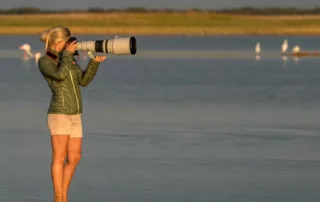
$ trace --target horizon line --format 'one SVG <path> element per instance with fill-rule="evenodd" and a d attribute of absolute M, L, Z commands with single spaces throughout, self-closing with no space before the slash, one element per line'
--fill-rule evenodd
<path fill-rule="evenodd" d="M 320 9 L 320 5 L 316 6 L 310 7 L 301 7 L 293 6 L 289 7 L 277 6 L 279 7 L 273 6 L 241 6 L 237 7 L 215 8 L 209 8 L 207 9 L 194 7 L 186 8 L 169 8 L 171 7 L 165 8 L 155 8 L 143 7 L 135 6 L 137 7 L 116 8 L 105 8 L 97 7 L 79 8 L 75 9 L 69 8 L 63 8 L 59 9 L 59 8 L 54 9 L 42 8 L 34 6 L 24 6 L 20 7 L 4 8 L 0 8 L 0 11 L 7 11 L 21 9 L 32 9 L 40 11 L 87 11 L 91 9 L 94 9 L 103 11 L 121 11 L 134 10 L 155 11 L 163 11 L 167 10 L 180 11 L 187 11 L 191 10 L 200 11 L 219 11 L 230 10 L 247 9 L 262 10 L 271 9 L 288 10 L 286 9 L 303 10 L 309 10 Z"/>

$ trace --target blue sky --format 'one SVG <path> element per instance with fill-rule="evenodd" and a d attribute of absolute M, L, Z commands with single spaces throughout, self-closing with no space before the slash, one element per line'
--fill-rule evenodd
<path fill-rule="evenodd" d="M 61 8 L 70 9 L 85 9 L 90 7 L 111 8 L 143 7 L 148 8 L 179 8 L 183 9 L 188 8 L 201 8 L 216 9 L 238 7 L 248 6 L 259 7 L 290 7 L 311 8 L 316 6 L 320 7 L 320 0 L 253 0 L 115 0 L 113 1 L 101 0 L 36 0 L 5 0 L 1 1 L 0 8 L 5 9 L 19 7 L 35 7 L 49 9 L 63 9 Z"/>

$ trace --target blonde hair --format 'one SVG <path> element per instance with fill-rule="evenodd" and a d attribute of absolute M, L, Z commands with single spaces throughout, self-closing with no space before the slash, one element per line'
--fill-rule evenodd
<path fill-rule="evenodd" d="M 71 34 L 69 29 L 65 27 L 57 26 L 43 32 L 40 38 L 45 44 L 45 52 L 49 46 L 50 48 L 54 45 L 60 42 L 65 42 L 70 38 Z"/>

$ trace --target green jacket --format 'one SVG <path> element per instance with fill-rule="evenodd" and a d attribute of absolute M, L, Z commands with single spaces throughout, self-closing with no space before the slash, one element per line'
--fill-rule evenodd
<path fill-rule="evenodd" d="M 44 77 L 48 84 L 52 92 L 51 102 L 47 113 L 54 114 L 65 114 L 69 115 L 82 113 L 82 99 L 81 95 L 80 86 L 86 87 L 93 79 L 98 69 L 100 63 L 90 60 L 85 71 L 82 70 L 74 58 L 73 54 L 65 49 L 61 54 L 51 49 L 47 50 L 52 53 L 51 56 L 45 55 L 40 58 L 38 62 L 38 66 L 41 73 Z"/>

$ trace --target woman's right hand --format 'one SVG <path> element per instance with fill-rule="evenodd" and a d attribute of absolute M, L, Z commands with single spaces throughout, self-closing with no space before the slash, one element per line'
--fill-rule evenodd
<path fill-rule="evenodd" d="M 66 50 L 71 51 L 69 52 L 74 53 L 77 48 L 77 46 L 76 41 L 75 41 L 71 42 L 71 43 L 67 45 Z"/>

